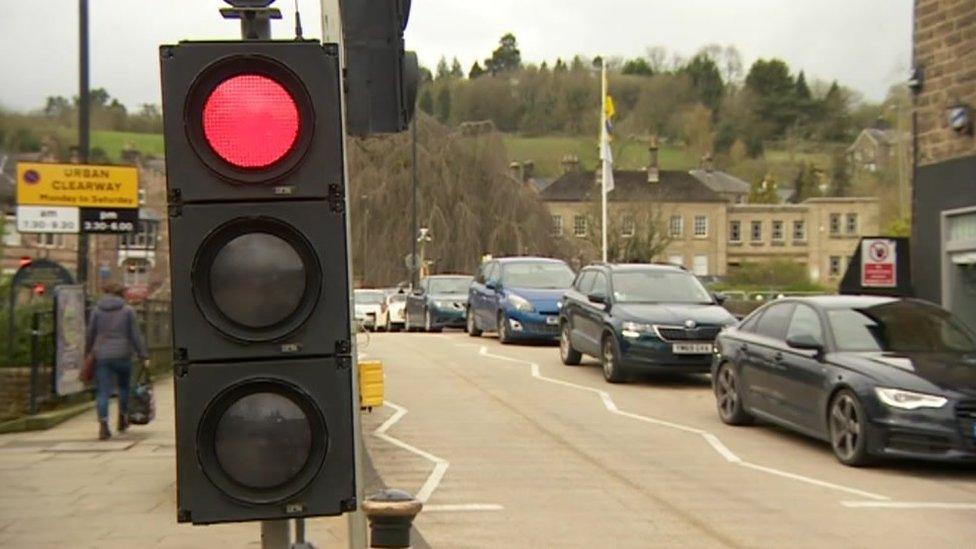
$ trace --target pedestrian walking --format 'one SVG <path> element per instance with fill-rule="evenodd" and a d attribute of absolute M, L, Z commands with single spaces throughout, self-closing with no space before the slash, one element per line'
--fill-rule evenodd
<path fill-rule="evenodd" d="M 118 406 L 119 410 L 117 428 L 120 433 L 128 428 L 127 406 L 129 395 L 133 351 L 143 361 L 144 369 L 149 367 L 148 352 L 139 330 L 135 313 L 122 298 L 124 287 L 116 283 L 106 283 L 102 289 L 104 294 L 98 301 L 90 316 L 86 336 L 86 352 L 94 357 L 97 396 L 96 405 L 99 427 L 99 440 L 105 440 L 111 437 L 108 422 L 109 401 L 114 377 L 118 387 Z"/>

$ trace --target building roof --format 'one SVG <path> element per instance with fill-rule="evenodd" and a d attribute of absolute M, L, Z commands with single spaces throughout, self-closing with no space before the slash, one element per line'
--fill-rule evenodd
<path fill-rule="evenodd" d="M 750 184 L 730 174 L 716 170 L 708 170 L 697 169 L 689 171 L 689 173 L 717 193 L 738 194 L 748 194 L 751 188 Z"/>
<path fill-rule="evenodd" d="M 530 188 L 538 193 L 542 191 L 550 185 L 551 185 L 554 180 L 550 178 L 540 178 L 535 177 L 527 179 L 527 182 Z"/>
<path fill-rule="evenodd" d="M 725 202 L 725 200 L 697 178 L 685 171 L 660 170 L 658 183 L 648 183 L 646 170 L 634 171 L 614 170 L 615 188 L 608 195 L 609 201 L 620 202 L 653 201 L 662 202 Z M 538 194 L 542 201 L 581 202 L 599 196 L 599 187 L 595 182 L 594 171 L 575 171 L 564 174 Z"/>
<path fill-rule="evenodd" d="M 878 144 L 888 146 L 894 145 L 909 138 L 908 132 L 902 132 L 892 129 L 864 128 L 858 136 L 848 150 L 853 149 L 861 139 L 862 137 L 866 137 Z"/>

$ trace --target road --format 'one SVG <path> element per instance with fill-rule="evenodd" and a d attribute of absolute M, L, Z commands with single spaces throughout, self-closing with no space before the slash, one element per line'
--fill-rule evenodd
<path fill-rule="evenodd" d="M 607 385 L 593 358 L 576 367 L 561 365 L 555 345 L 502 345 L 491 337 L 473 338 L 457 331 L 440 334 L 374 334 L 359 353 L 385 362 L 387 405 L 364 417 L 366 446 L 384 484 L 417 493 L 427 504 L 415 525 L 431 547 L 643 547 L 666 546 L 723 547 L 969 547 L 976 536 L 976 467 L 920 463 L 888 463 L 862 470 L 840 466 L 826 445 L 767 425 L 732 428 L 719 422 L 707 376 L 642 377 L 626 385 Z"/>

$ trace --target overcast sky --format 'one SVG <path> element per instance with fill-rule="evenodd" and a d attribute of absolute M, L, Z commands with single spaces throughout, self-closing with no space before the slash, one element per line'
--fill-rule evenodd
<path fill-rule="evenodd" d="M 458 57 L 467 71 L 471 64 L 488 56 L 504 32 L 516 34 L 524 61 L 537 62 L 576 55 L 641 56 L 648 47 L 659 45 L 687 57 L 706 44 L 736 45 L 747 67 L 757 58 L 780 57 L 795 70 L 804 69 L 809 79 L 837 80 L 874 100 L 881 99 L 890 85 L 906 79 L 910 65 L 912 0 L 493 0 L 487 3 L 470 0 L 414 0 L 406 44 L 418 52 L 423 65 L 433 68 L 440 57 Z M 239 34 L 237 23 L 222 21 L 216 10 L 226 4 L 218 0 L 91 0 L 92 87 L 103 87 L 129 107 L 159 102 L 157 45 L 182 39 L 233 38 Z M 77 94 L 77 0 L 3 0 L 4 13 L 0 20 L 0 106 L 20 110 L 41 109 L 45 96 Z M 319 0 L 299 0 L 306 37 L 321 37 Z M 293 0 L 278 0 L 286 19 L 274 23 L 275 38 L 291 38 L 294 29 Z"/>

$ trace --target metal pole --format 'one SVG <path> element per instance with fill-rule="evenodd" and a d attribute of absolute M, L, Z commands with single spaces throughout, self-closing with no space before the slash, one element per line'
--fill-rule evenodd
<path fill-rule="evenodd" d="M 289 520 L 280 520 L 266 521 L 261 521 L 261 545 L 262 549 L 289 549 L 290 543 Z"/>
<path fill-rule="evenodd" d="M 39 313 L 35 311 L 32 315 L 31 321 L 30 342 L 30 352 L 31 356 L 30 363 L 30 380 L 29 403 L 29 413 L 32 415 L 37 413 L 37 398 L 36 389 L 39 365 Z"/>
<path fill-rule="evenodd" d="M 79 0 L 79 91 L 78 114 L 78 148 L 79 162 L 83 164 L 89 162 L 90 140 L 90 94 L 89 71 L 89 17 L 88 0 Z M 88 254 L 89 242 L 88 235 L 84 233 L 78 233 L 78 246 L 76 264 L 77 282 L 87 288 L 88 270 Z"/>
<path fill-rule="evenodd" d="M 361 506 L 365 498 L 362 464 L 363 445 L 361 417 L 359 406 L 358 368 L 355 363 L 351 369 L 354 446 L 354 459 L 357 507 L 355 511 L 346 513 L 348 532 L 348 548 L 353 549 L 365 549 L 367 545 L 367 520 Z M 322 29 L 323 43 L 335 43 L 339 45 L 341 70 L 345 71 L 345 60 L 339 0 L 321 0 Z M 347 149 L 345 145 L 346 135 L 346 101 L 344 88 L 340 87 L 340 95 L 343 130 L 343 166 L 348 166 Z M 347 215 L 345 228 L 347 250 L 351 250 L 350 238 L 351 234 L 351 224 Z M 343 170 L 345 196 L 344 203 L 348 204 L 349 181 L 348 170 Z M 347 297 L 349 318 L 355 318 L 352 303 L 352 289 Z M 358 344 L 355 335 L 351 339 L 353 357 L 357 357 L 355 362 L 358 363 Z M 353 271 L 351 263 L 347 261 L 347 277 L 351 280 Z"/>
<path fill-rule="evenodd" d="M 607 94 L 607 87 L 606 64 L 602 62 L 601 95 L 600 101 L 601 123 L 601 157 L 602 161 L 601 168 L 601 192 L 602 200 L 601 205 L 602 221 L 601 225 L 602 241 L 602 262 L 607 263 L 607 235 L 608 231 L 607 222 L 607 195 L 606 166 L 607 160 L 602 150 L 605 145 L 607 137 L 606 132 L 607 132 L 606 123 L 607 123 L 605 102 Z"/>
<path fill-rule="evenodd" d="M 417 242 L 419 230 L 418 223 L 418 190 L 419 186 L 418 177 L 417 154 L 417 130 L 419 114 L 412 120 L 411 133 L 412 163 L 412 231 L 411 235 L 412 247 L 411 284 L 411 288 L 415 287 L 418 282 L 417 278 L 419 266 L 417 255 Z"/>

